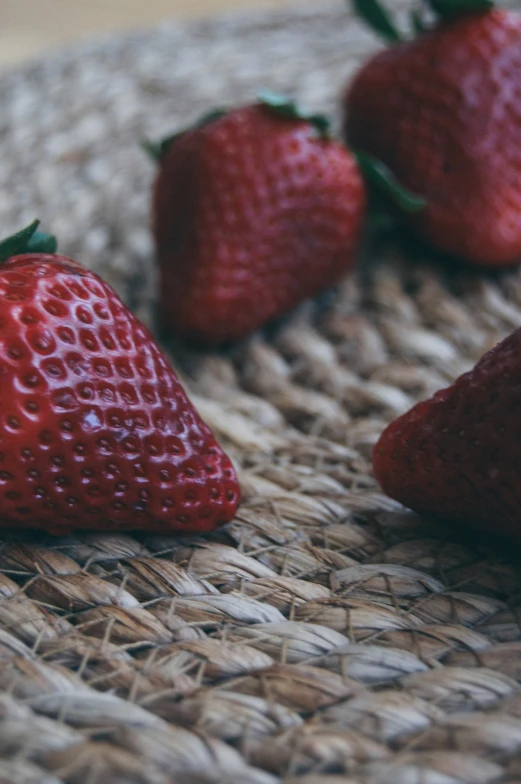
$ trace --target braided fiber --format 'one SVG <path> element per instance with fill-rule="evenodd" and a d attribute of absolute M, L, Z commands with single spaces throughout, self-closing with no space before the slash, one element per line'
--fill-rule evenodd
<path fill-rule="evenodd" d="M 413 260 L 391 244 L 367 249 L 359 271 L 316 302 L 304 304 L 280 324 L 225 353 L 191 353 L 180 347 L 168 346 L 196 405 L 239 468 L 244 500 L 236 520 L 209 538 L 82 534 L 57 539 L 40 534 L 10 532 L 0 537 L 0 784 L 484 784 L 521 782 L 521 570 L 512 551 L 499 543 L 458 533 L 412 514 L 381 494 L 371 473 L 370 450 L 387 421 L 467 370 L 484 351 L 521 323 L 521 274 L 450 271 L 417 252 Z M 210 106 L 250 101 L 261 87 L 290 92 L 316 110 L 334 111 L 342 85 L 376 43 L 337 1 L 272 12 L 232 14 L 88 43 L 0 76 L 0 228 L 5 235 L 37 217 L 61 238 L 61 248 L 106 277 L 144 321 L 153 327 L 156 283 L 148 224 L 149 193 L 154 171 L 136 143 L 143 136 L 157 137 L 191 121 Z"/>

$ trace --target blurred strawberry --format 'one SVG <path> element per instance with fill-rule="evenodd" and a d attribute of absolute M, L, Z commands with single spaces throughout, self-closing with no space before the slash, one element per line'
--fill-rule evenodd
<path fill-rule="evenodd" d="M 0 526 L 39 527 L 58 535 L 79 528 L 106 530 L 143 529 L 153 532 L 198 532 L 210 530 L 234 516 L 240 495 L 233 467 L 188 400 L 168 362 L 148 332 L 126 308 L 109 285 L 75 261 L 55 254 L 56 246 L 54 239 L 36 232 L 37 222 L 0 244 L 0 382 L 2 413 L 0 420 Z"/>
<path fill-rule="evenodd" d="M 425 197 L 428 206 L 409 219 L 412 225 L 436 247 L 474 263 L 488 265 L 510 264 L 521 260 L 521 101 L 521 17 L 514 13 L 495 9 L 491 0 L 428 0 L 437 21 L 430 30 L 418 13 L 413 16 L 417 38 L 403 42 L 389 15 L 377 0 L 354 0 L 355 9 L 394 46 L 372 58 L 359 72 L 345 94 L 345 136 L 351 145 L 385 164 L 404 186 Z"/>
<path fill-rule="evenodd" d="M 521 535 L 521 484 L 519 480 L 519 469 L 521 465 L 521 330 L 517 330 L 485 355 L 471 372 L 461 376 L 452 386 L 438 392 L 429 400 L 422 402 L 390 424 L 381 436 L 374 450 L 373 461 L 376 477 L 387 494 L 417 512 L 468 525 L 471 529 L 482 528 L 519 539 Z"/>
<path fill-rule="evenodd" d="M 353 154 L 328 135 L 328 123 L 323 117 L 305 114 L 284 98 L 269 94 L 256 104 L 231 111 L 214 113 L 196 126 L 169 139 L 154 149 L 160 163 L 153 200 L 153 222 L 160 273 L 160 300 L 162 323 L 182 336 L 209 344 L 238 339 L 337 281 L 353 265 L 365 212 L 365 187 Z"/>

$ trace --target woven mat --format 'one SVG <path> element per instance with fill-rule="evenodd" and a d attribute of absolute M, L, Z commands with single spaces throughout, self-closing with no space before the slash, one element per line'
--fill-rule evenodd
<path fill-rule="evenodd" d="M 330 294 L 303 306 L 269 333 L 256 335 L 227 354 L 174 354 L 197 405 L 240 469 L 244 501 L 236 520 L 208 539 L 84 534 L 60 539 L 39 535 L 2 535 L 0 553 L 0 782 L 4 784 L 276 784 L 479 784 L 521 781 L 521 571 L 512 551 L 498 543 L 458 533 L 406 511 L 380 493 L 371 474 L 370 451 L 385 422 L 470 367 L 484 350 L 521 323 L 521 276 L 515 271 L 496 276 L 444 268 L 423 257 L 406 258 L 393 246 L 371 251 L 371 260 Z M 152 169 L 135 144 L 140 135 L 156 136 L 194 118 L 210 104 L 248 101 L 261 86 L 291 91 L 316 109 L 333 109 L 342 84 L 374 43 L 337 2 L 267 14 L 222 16 L 217 20 L 175 25 L 86 45 L 0 77 L 0 227 L 5 234 L 37 215 L 62 238 L 61 247 L 106 276 L 145 321 L 153 326 L 155 284 L 147 212 Z"/>

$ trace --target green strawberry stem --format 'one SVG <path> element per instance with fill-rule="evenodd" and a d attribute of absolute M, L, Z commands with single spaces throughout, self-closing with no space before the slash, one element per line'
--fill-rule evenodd
<path fill-rule="evenodd" d="M 264 106 L 270 109 L 280 116 L 292 119 L 297 119 L 306 121 L 313 125 L 317 132 L 319 138 L 326 139 L 330 138 L 330 121 L 325 115 L 310 113 L 302 109 L 296 102 L 281 94 L 267 90 L 264 90 L 257 94 L 259 102 Z"/>
<path fill-rule="evenodd" d="M 145 152 L 157 163 L 161 161 L 172 144 L 176 140 L 188 131 L 203 127 L 219 119 L 227 114 L 227 110 L 223 108 L 215 108 L 203 115 L 197 122 L 185 129 L 165 137 L 158 141 L 153 141 L 146 138 L 142 140 L 141 145 Z"/>
<path fill-rule="evenodd" d="M 389 43 L 394 44 L 404 40 L 387 9 L 377 0 L 351 0 L 353 8 L 356 14 L 367 23 L 369 27 Z M 426 0 L 427 4 L 433 13 L 441 20 L 449 20 L 462 15 L 489 11 L 496 6 L 493 0 Z M 420 35 L 426 32 L 429 28 L 424 24 L 421 11 L 417 9 L 412 11 L 410 16 L 412 28 L 416 35 Z"/>
<path fill-rule="evenodd" d="M 23 254 L 30 253 L 54 254 L 57 249 L 57 239 L 52 235 L 37 230 L 41 222 L 36 220 L 28 226 L 0 242 L 0 262 L 3 262 L 12 257 Z"/>
<path fill-rule="evenodd" d="M 432 10 L 439 18 L 444 20 L 453 18 L 457 16 L 466 14 L 490 11 L 495 6 L 493 0 L 428 0 L 428 4 Z"/>
<path fill-rule="evenodd" d="M 396 43 L 402 40 L 402 36 L 395 25 L 390 14 L 378 0 L 352 0 L 353 8 L 356 14 L 368 24 L 373 30 L 387 41 L 391 43 Z"/>
<path fill-rule="evenodd" d="M 418 9 L 413 9 L 410 14 L 410 21 L 413 33 L 418 37 L 429 31 L 429 27 L 424 21 L 421 11 Z"/>
<path fill-rule="evenodd" d="M 426 199 L 411 192 L 402 186 L 387 166 L 370 155 L 356 150 L 355 154 L 360 168 L 365 179 L 369 186 L 373 186 L 376 190 L 385 194 L 390 197 L 395 204 L 403 211 L 412 214 L 422 211 L 427 205 Z"/>
<path fill-rule="evenodd" d="M 156 142 L 146 138 L 141 141 L 141 147 L 154 162 L 158 163 L 160 162 L 171 145 L 176 138 L 182 134 L 175 133 Z"/>

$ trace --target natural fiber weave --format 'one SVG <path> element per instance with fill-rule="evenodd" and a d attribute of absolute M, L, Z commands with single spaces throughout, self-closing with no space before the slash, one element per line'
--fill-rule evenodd
<path fill-rule="evenodd" d="M 515 271 L 495 276 L 438 266 L 422 258 L 406 259 L 392 246 L 375 252 L 333 293 L 303 307 L 277 327 L 225 354 L 190 354 L 177 348 L 175 361 L 184 371 L 193 399 L 240 468 L 244 502 L 235 521 L 209 539 L 85 534 L 60 539 L 32 534 L 3 536 L 0 552 L 0 780 L 2 784 L 273 784 L 482 784 L 521 782 L 521 572 L 512 550 L 417 517 L 380 494 L 371 474 L 370 451 L 385 422 L 471 366 L 484 350 L 521 323 L 521 275 Z M 355 62 L 376 43 L 347 15 L 340 1 L 278 13 L 223 17 L 216 21 L 170 26 L 86 45 L 0 78 L 1 228 L 5 233 L 37 215 L 62 238 L 62 247 L 109 278 L 144 320 L 153 325 L 155 282 L 146 220 L 152 170 L 135 144 L 141 135 L 158 135 L 190 120 L 210 104 L 249 101 L 260 86 L 291 91 L 317 109 L 331 109 Z"/>

